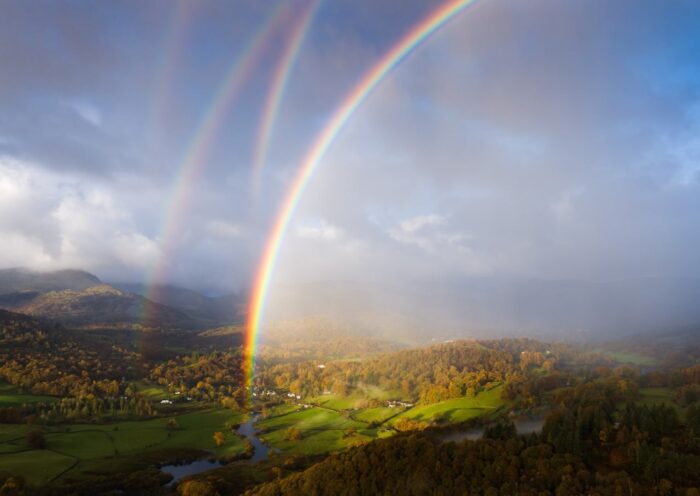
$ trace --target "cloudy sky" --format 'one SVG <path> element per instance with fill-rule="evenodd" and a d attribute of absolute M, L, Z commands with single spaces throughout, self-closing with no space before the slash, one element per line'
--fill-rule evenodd
<path fill-rule="evenodd" d="M 383 81 L 338 137 L 308 186 L 285 240 L 274 279 L 278 284 L 327 280 L 452 280 L 477 276 L 510 276 L 555 279 L 610 280 L 649 276 L 700 277 L 700 3 L 692 1 L 627 1 L 481 0 L 428 40 Z M 0 267 L 83 268 L 111 281 L 144 281 L 160 263 L 159 279 L 213 293 L 248 288 L 272 218 L 307 147 L 346 93 L 401 36 L 441 2 L 436 0 L 326 0 L 320 3 L 285 87 L 258 189 L 252 187 L 254 146 L 271 81 L 294 27 L 310 3 L 290 0 L 252 63 L 239 93 L 221 110 L 221 125 L 207 133 L 207 147 L 195 174 L 178 190 L 179 173 L 191 144 L 220 87 L 253 38 L 275 13 L 276 2 L 234 0 L 227 2 L 105 2 L 5 0 L 0 11 Z"/>

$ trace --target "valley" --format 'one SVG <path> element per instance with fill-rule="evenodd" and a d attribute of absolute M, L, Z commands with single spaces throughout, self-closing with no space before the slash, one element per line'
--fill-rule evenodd
<path fill-rule="evenodd" d="M 682 458 L 685 467 L 700 461 L 696 443 L 700 432 L 700 342 L 686 332 L 663 344 L 628 340 L 591 344 L 541 341 L 525 338 L 489 340 L 453 340 L 436 344 L 409 344 L 362 336 L 343 324 L 319 317 L 276 323 L 261 344 L 252 389 L 244 388 L 242 326 L 232 325 L 200 331 L 171 328 L 165 320 L 158 328 L 72 327 L 67 319 L 52 320 L 5 310 L 0 315 L 0 487 L 17 488 L 16 494 L 106 494 L 117 490 L 132 494 L 296 494 L 300 484 L 315 484 L 324 477 L 319 467 L 356 463 L 344 455 L 362 456 L 387 448 L 390 461 L 394 447 L 430 444 L 436 456 L 450 456 L 456 448 L 469 457 L 484 455 L 469 450 L 496 449 L 521 457 L 531 449 L 549 450 L 547 456 L 579 457 L 576 463 L 600 474 L 630 472 L 652 484 L 696 480 L 686 474 L 679 479 L 672 460 L 656 467 L 662 475 L 650 477 L 640 456 L 655 466 L 670 453 Z M 586 487 L 606 487 L 613 482 L 600 477 L 578 481 Z M 376 480 L 377 485 L 397 491 L 402 484 L 390 478 Z M 558 474 L 547 487 L 558 492 L 564 483 Z M 498 457 L 473 461 L 477 463 L 497 463 Z M 647 416 L 658 419 L 645 424 Z"/>

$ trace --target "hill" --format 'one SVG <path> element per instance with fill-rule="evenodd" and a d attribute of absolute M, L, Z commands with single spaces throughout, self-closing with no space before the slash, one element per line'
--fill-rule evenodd
<path fill-rule="evenodd" d="M 11 268 L 7 269 L 0 269 L 0 294 L 33 292 L 40 293 L 51 291 L 56 291 L 69 289 L 78 291 L 86 289 L 102 283 L 97 277 L 87 272 L 80 270 L 62 270 L 50 272 L 40 272 L 22 268 Z"/>
<path fill-rule="evenodd" d="M 244 320 L 243 315 L 245 304 L 245 298 L 237 294 L 229 294 L 216 297 L 207 296 L 193 290 L 171 285 L 158 285 L 148 286 L 136 283 L 112 283 L 111 285 L 122 290 L 146 297 L 157 303 L 175 308 L 185 314 L 197 323 L 199 327 L 217 327 L 240 323 Z"/>
<path fill-rule="evenodd" d="M 15 308 L 16 311 L 30 315 L 55 320 L 69 326 L 80 327 L 100 327 L 137 328 L 141 326 L 187 329 L 194 327 L 194 322 L 184 314 L 175 309 L 152 302 L 141 296 L 121 291 L 106 284 L 100 284 L 83 290 L 73 290 L 51 291 L 38 295 L 30 301 Z"/>

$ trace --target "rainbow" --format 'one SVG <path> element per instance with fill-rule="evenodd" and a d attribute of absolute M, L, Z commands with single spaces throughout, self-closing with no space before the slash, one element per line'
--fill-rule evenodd
<path fill-rule="evenodd" d="M 258 338 L 271 278 L 284 236 L 297 205 L 307 185 L 317 166 L 341 130 L 354 113 L 383 79 L 404 59 L 432 34 L 474 2 L 476 0 L 453 0 L 445 3 L 433 11 L 406 34 L 371 68 L 343 100 L 309 148 L 285 196 L 268 236 L 254 280 L 248 311 L 244 355 L 244 372 L 246 376 L 246 388 L 252 389 Z"/>
<path fill-rule="evenodd" d="M 209 106 L 185 149 L 184 157 L 175 175 L 176 179 L 167 204 L 161 230 L 158 237 L 160 248 L 158 259 L 146 280 L 147 298 L 152 301 L 159 299 L 157 284 L 162 279 L 178 227 L 178 223 L 187 207 L 192 194 L 192 189 L 205 165 L 208 152 L 215 137 L 228 112 L 230 106 L 250 76 L 255 64 L 261 57 L 271 36 L 281 25 L 285 17 L 284 3 L 280 3 L 275 8 L 230 67 Z M 153 320 L 150 305 L 145 305 L 142 323 L 148 325 Z"/>
<path fill-rule="evenodd" d="M 160 58 L 160 63 L 156 68 L 154 80 L 154 95 L 150 114 L 151 118 L 151 128 L 156 140 L 160 141 L 164 122 L 169 118 L 168 111 L 172 89 L 170 83 L 174 78 L 179 61 L 183 51 L 183 45 L 187 38 L 187 28 L 193 17 L 193 4 L 184 0 L 179 0 L 176 7 L 173 11 L 166 36 L 163 42 L 164 56 Z"/>
<path fill-rule="evenodd" d="M 287 82 L 295 61 L 320 3 L 319 0 L 313 0 L 297 22 L 291 34 L 288 42 L 275 70 L 270 90 L 263 109 L 262 117 L 259 124 L 253 158 L 252 189 L 254 196 L 258 195 L 262 170 L 265 164 L 267 152 L 275 121 Z"/>

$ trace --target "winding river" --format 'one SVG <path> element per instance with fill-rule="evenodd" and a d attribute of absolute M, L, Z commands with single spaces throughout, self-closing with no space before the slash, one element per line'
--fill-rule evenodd
<path fill-rule="evenodd" d="M 245 422 L 241 424 L 237 431 L 242 436 L 248 439 L 254 447 L 254 454 L 250 461 L 254 462 L 264 460 L 268 457 L 269 447 L 257 437 L 256 430 L 254 425 L 257 421 L 259 417 L 259 414 L 255 414 Z"/>
<path fill-rule="evenodd" d="M 185 477 L 217 468 L 222 465 L 219 461 L 207 460 L 196 460 L 188 463 L 177 465 L 165 465 L 161 467 L 161 471 L 171 474 L 173 478 L 169 485 L 174 484 Z M 267 459 L 270 448 L 257 437 L 256 430 L 254 425 L 259 418 L 259 414 L 254 414 L 245 422 L 240 425 L 236 432 L 241 436 L 244 437 L 250 441 L 254 448 L 254 453 L 250 461 L 255 462 Z"/>

